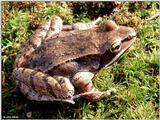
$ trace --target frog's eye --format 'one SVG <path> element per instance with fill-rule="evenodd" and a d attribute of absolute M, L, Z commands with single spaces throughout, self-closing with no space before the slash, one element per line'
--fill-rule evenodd
<path fill-rule="evenodd" d="M 116 41 L 118 42 L 113 43 L 111 46 L 110 50 L 112 53 L 117 52 L 119 52 L 121 49 L 121 41 Z"/>

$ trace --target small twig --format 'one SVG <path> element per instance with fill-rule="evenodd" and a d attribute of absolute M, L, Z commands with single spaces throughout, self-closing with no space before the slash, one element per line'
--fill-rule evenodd
<path fill-rule="evenodd" d="M 146 22 L 150 21 L 156 18 L 160 17 L 160 12 L 157 13 L 149 18 L 145 20 L 147 21 Z"/>

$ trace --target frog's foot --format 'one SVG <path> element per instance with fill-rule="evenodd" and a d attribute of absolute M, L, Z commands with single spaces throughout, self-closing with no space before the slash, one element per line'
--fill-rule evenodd
<path fill-rule="evenodd" d="M 28 99 L 38 101 L 59 101 L 73 103 L 74 105 L 74 101 L 71 99 L 74 94 L 74 88 L 70 82 L 71 81 L 67 78 L 60 76 L 56 77 L 56 79 L 44 73 L 26 68 L 15 68 L 13 72 L 13 76 L 16 81 L 17 85 L 19 86 L 22 93 L 27 96 Z"/>
<path fill-rule="evenodd" d="M 89 100 L 89 101 L 94 102 L 92 101 L 97 101 L 103 98 L 104 97 L 105 97 L 109 96 L 112 92 L 116 92 L 116 90 L 115 89 L 111 89 L 103 92 L 99 91 L 93 86 L 92 79 L 94 76 L 94 74 L 90 72 L 79 72 L 75 74 L 72 81 L 75 86 L 78 90 L 79 92 L 80 90 L 80 94 L 73 96 L 73 99 L 78 98 L 82 96 L 83 96 Z"/>
<path fill-rule="evenodd" d="M 104 97 L 106 97 L 110 95 L 112 94 L 110 93 L 116 93 L 116 89 L 115 88 L 111 88 L 113 89 L 110 89 L 106 91 L 102 92 L 97 90 L 98 91 L 83 92 L 85 93 L 78 94 L 73 96 L 72 99 L 76 99 L 82 97 L 82 96 L 86 96 L 88 100 L 94 102 L 92 101 L 97 101 Z"/>
<path fill-rule="evenodd" d="M 63 23 L 62 19 L 58 16 L 55 15 L 51 17 L 51 23 L 48 31 L 46 37 L 46 39 L 49 38 L 54 35 L 60 32 L 61 32 L 63 24 Z"/>

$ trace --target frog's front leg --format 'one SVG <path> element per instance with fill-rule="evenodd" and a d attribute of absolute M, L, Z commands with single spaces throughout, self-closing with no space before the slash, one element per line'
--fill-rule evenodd
<path fill-rule="evenodd" d="M 75 96 L 75 98 L 77 98 L 81 96 L 83 96 L 89 100 L 89 101 L 94 102 L 92 101 L 97 101 L 104 97 L 106 97 L 112 93 L 112 92 L 116 92 L 117 91 L 113 88 L 114 89 L 110 89 L 106 91 L 104 91 L 102 92 L 98 90 L 93 86 L 92 79 L 94 76 L 94 74 L 90 72 L 79 72 L 75 74 L 72 80 L 73 83 L 76 88 L 76 90 L 77 88 L 79 92 L 80 90 L 80 94 Z"/>
<path fill-rule="evenodd" d="M 26 68 L 15 68 L 13 72 L 13 77 L 16 81 L 18 87 L 19 86 L 21 91 L 28 99 L 38 101 L 61 101 L 65 102 L 74 103 L 73 99 L 72 101 L 72 97 L 74 94 L 74 88 L 70 82 L 71 81 L 67 78 L 60 76 L 58 76 L 54 78 L 53 77 L 41 72 Z"/>

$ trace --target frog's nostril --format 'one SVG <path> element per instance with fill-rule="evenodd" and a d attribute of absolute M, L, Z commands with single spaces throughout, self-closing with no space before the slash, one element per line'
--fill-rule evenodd
<path fill-rule="evenodd" d="M 127 39 L 132 39 L 134 37 L 132 35 L 128 35 Z"/>

